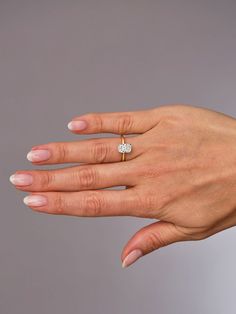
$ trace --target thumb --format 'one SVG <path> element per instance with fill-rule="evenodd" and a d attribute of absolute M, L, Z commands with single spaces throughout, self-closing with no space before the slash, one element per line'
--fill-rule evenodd
<path fill-rule="evenodd" d="M 134 263 L 138 258 L 151 252 L 155 250 L 173 243 L 185 240 L 184 234 L 173 224 L 168 222 L 159 221 L 144 227 L 135 233 L 131 239 L 127 243 L 122 252 L 121 258 L 123 262 L 122 263 L 123 268 L 128 266 Z"/>

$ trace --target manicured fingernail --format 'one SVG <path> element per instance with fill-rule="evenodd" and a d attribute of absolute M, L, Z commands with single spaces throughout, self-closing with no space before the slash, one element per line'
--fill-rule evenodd
<path fill-rule="evenodd" d="M 68 128 L 73 131 L 77 131 L 78 129 L 78 131 L 83 130 L 87 127 L 87 125 L 86 121 L 80 120 L 76 120 L 78 121 L 72 121 L 68 123 Z"/>
<path fill-rule="evenodd" d="M 15 174 L 11 175 L 9 179 L 12 184 L 20 186 L 25 186 L 29 185 L 33 183 L 33 176 L 29 174 Z"/>
<path fill-rule="evenodd" d="M 123 269 L 124 268 L 129 266 L 135 262 L 139 258 L 143 255 L 142 251 L 139 249 L 135 249 L 126 256 L 122 264 Z"/>
<path fill-rule="evenodd" d="M 31 150 L 27 155 L 27 159 L 32 162 L 37 162 L 44 161 L 50 158 L 51 154 L 49 150 L 42 150 L 36 149 L 38 150 Z"/>
<path fill-rule="evenodd" d="M 45 196 L 39 195 L 28 195 L 30 196 L 26 196 L 23 200 L 24 203 L 28 206 L 42 206 L 47 204 L 47 198 Z"/>

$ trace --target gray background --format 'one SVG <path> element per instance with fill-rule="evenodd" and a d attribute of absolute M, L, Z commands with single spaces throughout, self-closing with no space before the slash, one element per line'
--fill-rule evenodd
<path fill-rule="evenodd" d="M 121 250 L 130 237 L 143 226 L 154 221 L 128 217 L 80 218 L 52 216 L 33 212 L 23 204 L 22 200 L 26 193 L 14 190 L 7 178 L 16 170 L 33 168 L 25 158 L 32 145 L 54 141 L 75 140 L 81 137 L 70 133 L 66 126 L 72 117 L 91 111 L 123 111 L 176 102 L 201 105 L 236 116 L 236 0 L 200 0 L 196 1 L 172 0 L 155 1 L 151 0 L 101 0 L 67 1 L 45 0 L 0 0 L 0 128 L 1 160 L 0 263 L 0 314 L 76 313 L 85 314 L 123 313 L 202 314 L 235 314 L 236 262 L 235 240 L 236 228 L 229 229 L 203 241 L 174 244 L 148 255 L 129 268 L 122 270 L 120 260 Z"/>

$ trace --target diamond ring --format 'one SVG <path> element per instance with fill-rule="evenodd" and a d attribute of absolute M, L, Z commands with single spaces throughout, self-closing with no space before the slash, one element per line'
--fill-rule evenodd
<path fill-rule="evenodd" d="M 131 144 L 127 143 L 125 143 L 125 139 L 124 135 L 121 135 L 121 144 L 118 145 L 118 150 L 122 155 L 121 161 L 125 161 L 125 153 L 130 153 L 132 149 L 132 148 Z"/>

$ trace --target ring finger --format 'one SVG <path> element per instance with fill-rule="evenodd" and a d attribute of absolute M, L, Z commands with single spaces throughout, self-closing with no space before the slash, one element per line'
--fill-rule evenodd
<path fill-rule="evenodd" d="M 95 139 L 95 138 L 84 140 L 72 142 L 54 142 L 36 146 L 35 145 L 27 155 L 28 160 L 35 164 L 49 164 L 72 163 L 76 162 L 89 163 L 95 163 L 116 162 L 121 161 L 121 154 L 118 150 L 118 146 L 121 142 L 121 140 L 118 136 L 117 138 L 101 138 Z M 126 160 L 130 160 L 135 158 L 143 152 L 144 148 L 142 145 L 142 141 L 136 136 L 134 137 L 126 137 L 126 143 L 130 143 L 132 147 L 132 151 L 126 154 Z"/>

